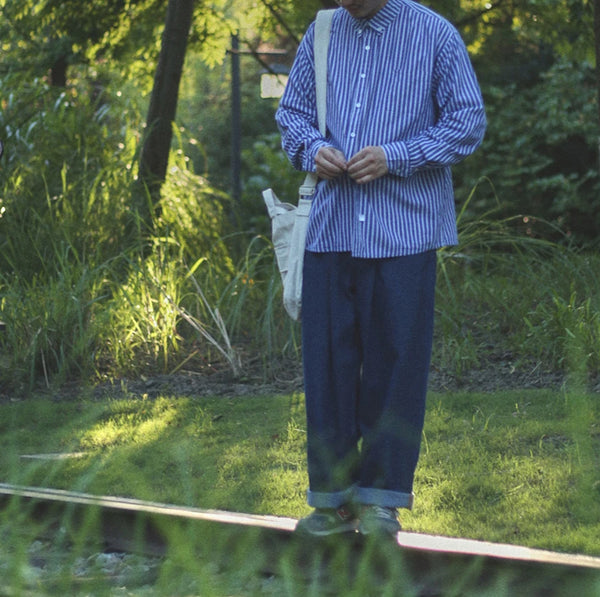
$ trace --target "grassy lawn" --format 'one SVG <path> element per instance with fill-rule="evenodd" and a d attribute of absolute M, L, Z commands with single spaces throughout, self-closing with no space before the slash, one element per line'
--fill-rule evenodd
<path fill-rule="evenodd" d="M 55 402 L 32 399 L 0 404 L 0 480 L 14 484 L 44 486 L 211 508 L 299 517 L 309 511 L 305 503 L 306 476 L 304 446 L 305 425 L 302 395 L 229 398 L 162 397 L 156 400 L 142 399 Z M 598 422 L 590 394 L 530 390 L 489 393 L 447 393 L 430 395 L 420 463 L 417 474 L 415 509 L 402 515 L 404 530 L 495 541 L 600 556 L 600 488 Z M 58 460 L 29 459 L 22 456 L 70 452 L 74 457 Z"/>

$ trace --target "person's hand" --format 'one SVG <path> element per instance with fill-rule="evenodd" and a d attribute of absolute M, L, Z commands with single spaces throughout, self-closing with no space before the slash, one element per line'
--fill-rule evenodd
<path fill-rule="evenodd" d="M 315 159 L 316 171 L 319 178 L 329 180 L 341 175 L 346 171 L 347 164 L 344 154 L 339 150 L 330 146 L 326 146 L 319 149 Z"/>
<path fill-rule="evenodd" d="M 385 153 L 382 147 L 376 146 L 369 146 L 364 148 L 354 155 L 347 163 L 347 169 L 348 173 L 353 180 L 359 184 L 367 183 L 383 176 L 389 172 Z"/>

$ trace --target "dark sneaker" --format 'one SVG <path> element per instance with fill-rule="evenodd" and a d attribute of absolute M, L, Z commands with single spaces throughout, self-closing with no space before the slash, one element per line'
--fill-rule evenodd
<path fill-rule="evenodd" d="M 339 533 L 352 532 L 356 530 L 357 522 L 351 509 L 345 505 L 335 509 L 316 508 L 310 515 L 298 521 L 295 531 L 301 534 L 317 536 L 326 536 Z"/>
<path fill-rule="evenodd" d="M 398 518 L 398 512 L 396 508 L 385 507 L 373 505 L 365 505 L 362 510 L 358 529 L 362 535 L 381 534 L 394 535 L 402 529 Z"/>

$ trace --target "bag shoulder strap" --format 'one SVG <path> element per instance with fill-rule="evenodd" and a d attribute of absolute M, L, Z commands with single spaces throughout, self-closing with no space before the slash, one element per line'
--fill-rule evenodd
<path fill-rule="evenodd" d="M 327 60 L 331 26 L 333 15 L 335 9 L 320 10 L 316 15 L 314 49 L 317 115 L 320 133 L 325 137 L 326 131 L 326 102 L 327 80 Z M 300 195 L 310 195 L 314 192 L 318 179 L 315 173 L 308 172 L 304 182 L 300 189 Z"/>
<path fill-rule="evenodd" d="M 320 131 L 324 136 L 326 132 L 326 102 L 327 80 L 327 60 L 331 26 L 333 15 L 336 9 L 320 10 L 317 14 L 315 26 L 315 43 L 314 45 L 317 113 Z"/>

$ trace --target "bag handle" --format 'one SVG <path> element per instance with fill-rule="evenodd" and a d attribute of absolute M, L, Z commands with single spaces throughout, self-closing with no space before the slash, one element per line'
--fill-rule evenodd
<path fill-rule="evenodd" d="M 319 129 L 322 135 L 326 136 L 326 103 L 327 81 L 327 60 L 331 26 L 333 15 L 336 9 L 321 10 L 317 13 L 315 25 L 315 39 L 314 48 L 317 114 Z M 313 195 L 318 179 L 315 173 L 309 172 L 306 177 L 303 184 L 300 188 L 300 196 Z"/>

